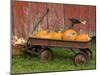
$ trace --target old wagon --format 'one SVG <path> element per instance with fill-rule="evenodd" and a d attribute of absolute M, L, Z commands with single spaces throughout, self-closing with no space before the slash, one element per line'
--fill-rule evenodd
<path fill-rule="evenodd" d="M 66 48 L 70 48 L 70 50 L 72 50 L 75 54 L 74 58 L 73 59 L 75 64 L 78 65 L 86 64 L 92 57 L 92 53 L 89 47 L 90 41 L 83 42 L 79 41 L 71 41 L 59 40 L 47 39 L 41 38 L 37 38 L 29 36 L 27 40 L 27 43 L 23 44 L 25 45 L 21 45 L 19 46 L 23 47 L 23 51 L 27 53 L 27 52 L 29 53 L 33 53 L 34 55 L 34 53 L 38 55 L 39 55 L 41 60 L 45 60 L 52 59 L 53 57 L 53 53 L 51 49 L 52 47 L 56 47 L 65 48 L 66 51 Z M 34 27 L 32 33 L 34 32 L 34 31 L 42 20 L 46 21 L 42 18 L 44 18 L 48 12 L 48 9 L 47 11 L 41 18 L 37 24 L 32 27 Z M 60 22 L 60 23 L 64 22 L 63 20 L 65 19 L 59 19 L 62 20 L 62 22 Z M 72 15 L 70 13 L 66 16 L 68 17 L 68 15 Z M 83 8 L 81 5 L 80 8 Z M 21 17 L 21 12 L 19 12 L 20 14 Z M 69 11 L 65 11 L 63 12 L 67 12 Z M 47 18 L 51 16 L 49 14 L 49 16 Z M 15 28 L 15 32 L 17 31 Z M 76 15 L 77 14 L 73 15 L 76 16 Z M 24 21 L 25 20 L 21 21 L 24 22 Z M 50 6 L 49 4 L 48 7 Z M 51 9 L 53 8 L 48 8 Z M 29 16 L 31 17 L 30 14 Z M 93 30 L 95 31 L 94 28 Z M 47 9 L 46 7 L 45 9 Z M 66 7 L 65 9 L 67 9 Z M 82 12 L 81 10 L 80 12 Z M 57 13 L 56 11 L 55 13 Z M 62 18 L 61 16 L 60 18 Z M 71 18 L 70 16 L 69 18 Z M 90 16 L 89 18 L 91 18 Z M 58 22 L 59 20 L 56 22 Z M 63 26 L 65 25 L 61 25 Z M 23 28 L 22 26 L 21 28 Z M 20 4 L 19 5 L 20 7 Z M 16 9 L 17 11 L 17 8 Z M 16 19 L 15 20 L 16 22 Z M 93 20 L 94 22 L 94 19 Z M 77 30 L 78 32 L 78 29 Z"/>

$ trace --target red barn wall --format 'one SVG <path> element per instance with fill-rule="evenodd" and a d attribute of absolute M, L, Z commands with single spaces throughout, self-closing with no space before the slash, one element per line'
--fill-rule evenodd
<path fill-rule="evenodd" d="M 70 23 L 69 19 L 71 18 L 75 18 L 83 20 L 86 20 L 87 21 L 86 25 L 75 25 L 74 28 L 79 34 L 82 33 L 92 33 L 95 37 L 96 33 L 96 8 L 95 6 L 81 5 L 64 4 L 47 3 L 43 3 L 29 2 L 24 2 L 14 1 L 12 4 L 13 23 L 12 27 L 13 33 L 14 34 L 18 36 L 25 37 L 27 37 L 37 23 L 41 17 L 45 12 L 47 8 L 49 8 L 49 12 L 47 16 L 46 15 L 42 21 L 41 21 L 39 25 L 44 29 L 49 29 L 51 31 L 57 31 L 61 29 L 68 29 L 70 27 Z"/>

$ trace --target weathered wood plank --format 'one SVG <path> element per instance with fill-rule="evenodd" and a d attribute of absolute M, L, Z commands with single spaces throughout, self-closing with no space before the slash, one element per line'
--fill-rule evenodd
<path fill-rule="evenodd" d="M 81 4 L 80 9 L 80 19 L 85 20 L 87 23 L 85 25 L 81 25 L 80 29 L 81 28 L 80 34 L 83 33 L 88 33 L 89 31 L 89 17 L 88 19 L 89 11 L 89 7 L 87 6 L 82 6 Z"/>
<path fill-rule="evenodd" d="M 17 36 L 26 37 L 27 37 L 32 30 L 33 30 L 34 26 L 34 24 L 35 26 L 40 19 L 42 15 L 43 16 L 46 10 L 46 5 L 43 3 L 36 3 L 30 2 L 32 3 L 28 2 L 16 2 L 15 1 L 13 10 L 14 16 L 14 32 L 15 32 Z M 38 25 L 42 26 L 40 27 L 44 29 L 45 27 L 46 29 L 47 23 L 46 19 L 47 20 L 46 16 L 43 20 L 44 21 L 40 21 L 42 22 Z"/>
<path fill-rule="evenodd" d="M 34 3 L 34 2 L 30 4 L 30 33 L 32 31 L 35 26 L 39 21 L 44 14 L 45 14 L 46 10 L 46 4 L 44 3 Z M 47 16 L 45 16 L 42 21 L 41 21 L 39 25 L 42 29 L 46 29 L 47 27 Z"/>
<path fill-rule="evenodd" d="M 94 6 L 89 6 L 89 12 L 88 10 L 89 14 L 88 16 L 89 20 L 89 33 L 93 33 L 92 34 L 94 37 L 96 34 L 96 7 Z"/>
<path fill-rule="evenodd" d="M 64 29 L 64 13 L 63 9 L 64 11 L 63 6 L 62 4 L 56 4 L 48 3 L 47 5 L 47 9 L 48 7 L 50 11 L 49 10 L 48 18 L 48 22 L 49 30 L 54 31 L 59 31 L 60 29 Z"/>
<path fill-rule="evenodd" d="M 29 18 L 27 12 L 26 13 L 27 9 L 25 8 L 28 8 L 28 2 L 14 2 L 13 11 L 14 27 L 15 31 L 14 33 L 16 33 L 14 34 L 20 37 L 25 37 L 27 33 L 28 27 L 27 25 L 29 24 L 29 19 L 28 21 Z M 26 26 L 27 26 L 27 27 L 26 28 Z"/>
<path fill-rule="evenodd" d="M 71 19 L 70 7 L 70 5 L 68 5 L 64 4 L 64 24 L 65 30 L 70 28 L 71 23 L 69 19 L 70 17 Z"/>

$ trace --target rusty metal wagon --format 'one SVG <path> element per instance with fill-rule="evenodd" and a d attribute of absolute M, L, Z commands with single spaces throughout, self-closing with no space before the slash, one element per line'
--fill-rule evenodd
<path fill-rule="evenodd" d="M 27 43 L 24 47 L 24 49 L 23 47 L 24 51 L 31 53 L 33 53 L 34 55 L 34 53 L 39 55 L 41 60 L 51 60 L 53 57 L 53 53 L 51 49 L 53 47 L 55 47 L 66 48 L 64 49 L 69 48 L 75 53 L 75 55 L 73 59 L 75 64 L 78 65 L 86 64 L 92 57 L 92 53 L 90 49 L 89 50 L 89 46 L 90 42 L 85 42 L 71 41 L 57 40 L 46 39 L 36 38 L 30 37 Z"/>

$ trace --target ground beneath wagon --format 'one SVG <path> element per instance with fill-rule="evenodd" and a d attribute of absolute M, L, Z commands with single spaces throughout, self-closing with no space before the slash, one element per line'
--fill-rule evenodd
<path fill-rule="evenodd" d="M 52 49 L 54 56 L 54 60 L 50 61 L 47 61 L 43 63 L 44 62 L 40 62 L 39 57 L 35 56 L 32 57 L 32 59 L 27 58 L 26 59 L 24 55 L 16 56 L 13 58 L 12 59 L 12 73 L 30 73 L 41 72 L 45 72 L 58 71 L 62 71 L 77 70 L 82 70 L 95 69 L 96 67 L 96 48 L 95 44 L 92 44 L 91 47 L 91 51 L 92 49 L 93 56 L 92 60 L 91 60 L 85 65 L 79 66 L 75 66 L 73 63 L 72 57 L 74 54 L 69 50 L 64 50 L 60 48 L 54 48 Z"/>

